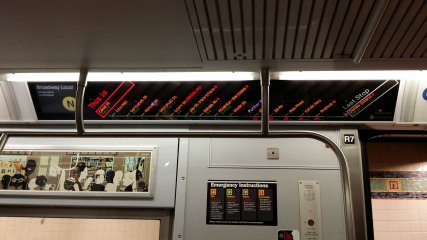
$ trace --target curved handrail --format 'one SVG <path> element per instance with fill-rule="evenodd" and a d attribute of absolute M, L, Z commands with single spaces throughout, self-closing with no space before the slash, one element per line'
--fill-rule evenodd
<path fill-rule="evenodd" d="M 315 139 L 329 145 L 337 157 L 338 159 L 340 168 L 343 192 L 344 194 L 343 198 L 346 230 L 347 240 L 356 240 L 355 228 L 354 226 L 355 222 L 353 208 L 353 201 L 351 193 L 349 166 L 344 154 L 336 143 L 326 136 L 314 131 L 288 131 L 279 131 L 269 132 L 267 137 L 276 138 L 310 138 Z M 259 138 L 266 137 L 258 132 L 133 132 L 129 133 L 99 132 L 94 133 L 86 132 L 82 135 L 86 137 L 181 137 L 204 138 L 208 137 L 215 138 L 233 138 L 237 137 L 246 138 Z M 27 132 L 11 132 L 7 133 L 3 133 L 0 138 L 0 150 L 3 149 L 9 136 L 25 136 L 62 137 L 80 137 L 75 135 L 75 133 L 63 132 L 39 132 L 35 133 Z"/>

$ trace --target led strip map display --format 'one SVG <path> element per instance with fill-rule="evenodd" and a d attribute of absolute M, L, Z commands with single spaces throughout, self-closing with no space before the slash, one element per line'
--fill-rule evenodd
<path fill-rule="evenodd" d="M 399 81 L 395 80 L 376 80 L 362 81 L 358 80 L 332 81 L 319 80 L 299 81 L 272 80 L 270 90 L 270 120 L 289 121 L 393 121 L 395 110 L 399 86 Z"/>
<path fill-rule="evenodd" d="M 261 120 L 261 88 L 259 80 L 249 81 L 180 81 L 132 82 L 128 81 L 118 82 L 88 82 L 84 97 L 84 120 L 191 120 L 195 121 L 212 120 Z M 304 81 L 272 80 L 270 88 L 270 120 L 277 121 L 393 121 L 399 87 L 399 81 L 395 80 L 310 80 Z M 28 84 L 35 108 L 39 120 L 74 120 L 76 83 L 32 83 Z"/>
<path fill-rule="evenodd" d="M 173 81 L 151 82 L 89 82 L 85 93 L 84 102 L 84 118 L 88 120 L 255 120 L 260 119 L 261 114 L 260 91 L 260 82 L 255 80 L 253 81 L 225 82 L 177 82 Z"/>

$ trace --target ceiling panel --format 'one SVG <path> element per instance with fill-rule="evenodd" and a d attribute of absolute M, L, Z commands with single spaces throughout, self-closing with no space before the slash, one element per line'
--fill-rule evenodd
<path fill-rule="evenodd" d="M 356 18 L 362 5 L 362 0 L 357 0 L 359 1 L 353 1 L 349 4 L 345 14 L 345 18 L 342 27 L 341 26 L 339 37 L 335 46 L 333 55 L 336 56 L 343 55 L 344 50 L 346 43 L 348 40 Z M 331 56 L 330 52 L 327 56 Z"/>
<path fill-rule="evenodd" d="M 351 5 L 352 5 L 349 0 L 340 0 L 339 2 L 338 0 L 338 5 L 335 9 L 333 18 L 330 26 L 328 30 L 328 34 L 326 40 L 325 45 L 323 46 L 322 53 L 320 56 L 322 58 L 331 58 L 331 55 L 334 48 L 337 42 L 337 38 L 340 32 L 343 28 L 349 27 L 351 26 L 347 26 L 343 25 L 343 21 L 345 20 L 345 16 L 347 15 L 347 11 L 349 10 Z M 318 46 L 321 48 L 322 46 Z M 344 42 L 345 44 L 345 39 Z"/>
<path fill-rule="evenodd" d="M 414 22 L 425 22 L 422 24 L 413 24 L 409 25 L 407 29 L 407 33 L 403 36 L 399 45 L 401 45 L 395 49 L 392 56 L 394 58 L 400 58 L 406 51 L 409 47 L 414 46 L 418 46 L 420 43 L 423 37 L 425 37 L 427 33 L 427 23 L 425 20 L 427 16 L 427 5 L 424 5 L 422 10 L 419 12 L 414 20 Z M 407 56 L 405 57 L 411 57 L 409 56 L 411 55 Z"/>
<path fill-rule="evenodd" d="M 342 55 L 348 56 L 352 56 L 360 39 L 361 35 L 362 37 L 362 32 L 364 28 L 368 22 L 370 14 L 374 7 L 374 3 L 375 1 L 368 0 L 364 0 L 361 5 L 358 12 L 357 16 L 352 25 L 352 27 L 350 31 L 350 36 L 347 38 L 344 51 Z"/>
<path fill-rule="evenodd" d="M 422 0 L 420 1 L 414 1 L 408 9 L 405 15 L 399 24 L 398 27 L 394 33 L 382 55 L 382 57 L 386 58 L 390 58 L 393 52 L 401 45 L 401 41 L 405 36 L 410 37 L 408 36 L 414 35 L 414 32 L 409 32 L 410 26 L 416 26 L 421 24 L 413 24 L 413 23 L 416 18 L 412 16 L 417 16 L 422 10 L 422 5 L 423 1 Z"/>
<path fill-rule="evenodd" d="M 152 0 L 137 1 L 133 0 L 75 0 L 71 1 L 59 0 L 32 0 L 30 1 L 0 1 L 0 68 L 78 68 L 85 65 L 94 68 L 133 68 L 156 67 L 180 67 L 201 66 L 200 57 L 186 10 L 184 1 Z"/>
<path fill-rule="evenodd" d="M 91 68 L 124 69 L 164 68 L 198 68 L 206 70 L 258 70 L 262 65 L 277 69 L 295 70 L 306 69 L 325 70 L 361 68 L 391 69 L 396 66 L 404 68 L 427 68 L 426 50 L 427 46 L 427 0 L 218 0 L 81 0 L 28 0 L 14 1 L 0 1 L 0 69 L 22 68 L 29 69 L 79 68 L 83 66 Z M 373 25 L 377 26 L 370 39 L 362 59 L 362 64 L 352 65 L 353 59 L 359 54 L 365 36 L 370 37 L 368 29 Z M 378 24 L 371 22 L 378 6 L 388 2 Z"/>
<path fill-rule="evenodd" d="M 370 57 L 375 58 L 380 58 L 382 57 L 384 52 L 389 44 L 392 38 L 398 30 L 400 23 L 404 17 L 406 13 L 410 8 L 412 1 L 410 0 L 406 0 L 404 1 L 399 1 L 399 2 L 398 6 L 394 9 L 392 15 L 390 19 L 386 24 L 384 32 L 382 33 L 380 38 L 378 42 L 371 42 L 372 45 L 376 44 L 375 45 L 375 49 Z M 379 32 L 376 33 L 379 34 Z"/>
<path fill-rule="evenodd" d="M 305 40 L 305 44 L 303 52 L 303 58 L 308 59 L 312 58 L 313 50 L 317 42 L 318 37 L 321 23 L 324 16 L 326 5 L 325 0 L 321 0 L 317 1 L 314 1 L 312 11 L 310 17 L 308 28 L 308 32 L 307 36 Z"/>
<path fill-rule="evenodd" d="M 323 10 L 323 15 L 321 21 L 321 26 L 317 34 L 315 44 L 314 50 L 311 55 L 313 59 L 320 59 L 324 48 L 325 42 L 327 38 L 330 27 L 337 8 L 338 4 L 337 0 L 329 0 L 325 6 Z"/>
<path fill-rule="evenodd" d="M 379 42 L 382 37 L 384 32 L 389 26 L 390 25 L 388 25 L 397 9 L 401 1 L 399 0 L 390 0 L 386 10 L 383 15 L 380 22 L 379 23 L 375 32 L 372 37 L 371 42 L 367 48 L 365 54 L 365 56 L 369 56 L 371 57 L 373 53 L 376 48 L 377 43 Z"/>
<path fill-rule="evenodd" d="M 313 1 L 309 0 L 304 0 L 300 2 L 300 11 L 299 18 L 297 26 L 298 26 L 297 33 L 295 40 L 294 49 L 293 47 L 292 57 L 296 59 L 300 59 L 302 56 L 302 54 L 307 37 L 307 33 L 309 30 L 310 22 L 310 18 L 312 14 L 313 6 Z"/>
<path fill-rule="evenodd" d="M 391 60 L 402 58 L 423 58 L 425 53 L 426 19 L 427 9 L 425 0 L 390 0 L 383 14 L 378 23 L 372 22 L 374 14 L 379 14 L 376 10 L 382 1 L 360 0 L 248 0 L 186 0 L 195 33 L 197 39 L 206 39 L 201 44 L 206 50 L 201 52 L 202 58 L 208 62 L 214 61 L 259 60 L 271 62 L 275 60 L 282 61 L 302 60 L 319 61 L 336 61 L 353 59 L 368 26 L 377 24 L 377 29 L 373 34 L 364 56 L 364 60 L 374 59 Z M 210 24 L 194 24 L 197 19 L 210 18 Z M 213 54 L 207 50 L 213 49 Z"/>
<path fill-rule="evenodd" d="M 427 43 L 427 38 L 426 35 L 420 45 L 418 45 L 418 46 L 415 50 L 411 56 L 411 57 L 415 58 L 419 58 L 423 57 L 424 58 L 426 57 Z"/>

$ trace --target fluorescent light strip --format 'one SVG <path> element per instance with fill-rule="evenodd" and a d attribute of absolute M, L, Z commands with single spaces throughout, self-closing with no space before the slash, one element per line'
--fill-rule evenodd
<path fill-rule="evenodd" d="M 392 70 L 390 71 L 298 71 L 278 72 L 279 80 L 376 80 L 393 79 L 397 79 L 420 80 L 427 79 L 427 71 L 423 70 L 414 70 L 400 71 Z"/>
<path fill-rule="evenodd" d="M 231 81 L 254 80 L 254 73 L 250 72 L 126 72 L 122 73 L 114 72 L 89 72 L 88 74 L 87 81 Z"/>
<path fill-rule="evenodd" d="M 28 82 L 77 82 L 79 79 L 79 73 L 77 72 L 63 72 L 59 73 L 18 73 L 6 74 L 6 77 L 7 81 Z"/>

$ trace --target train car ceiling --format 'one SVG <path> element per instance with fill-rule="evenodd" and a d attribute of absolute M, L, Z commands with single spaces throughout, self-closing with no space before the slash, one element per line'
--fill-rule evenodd
<path fill-rule="evenodd" d="M 0 31 L 3 36 L 0 40 L 0 69 L 77 69 L 84 67 L 95 69 L 188 69 L 210 71 L 238 70 L 257 71 L 262 66 L 267 66 L 274 71 L 295 70 L 425 69 L 427 65 L 425 35 L 427 6 L 423 0 L 394 1 L 387 0 L 377 1 L 286 1 L 264 0 L 249 1 L 157 0 L 138 1 L 126 0 L 122 1 L 106 0 L 84 1 L 46 0 L 42 1 L 1 1 L 0 6 Z"/>

